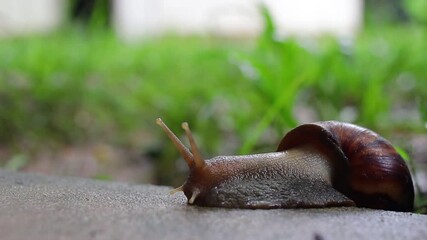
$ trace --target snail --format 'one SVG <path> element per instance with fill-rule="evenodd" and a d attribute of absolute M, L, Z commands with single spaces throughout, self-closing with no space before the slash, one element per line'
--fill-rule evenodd
<path fill-rule="evenodd" d="M 188 178 L 182 186 L 171 191 L 171 193 L 183 191 L 190 205 L 213 207 L 258 209 L 285 208 L 295 208 L 348 207 L 352 206 L 397 211 L 413 211 L 414 189 L 410 172 L 405 162 L 389 142 L 374 132 L 365 128 L 351 124 L 334 121 L 317 122 L 298 126 L 287 133 L 280 142 L 276 152 L 247 155 L 227 156 L 218 156 L 205 161 L 202 157 L 187 123 L 182 124 L 191 147 L 191 152 L 167 126 L 159 117 L 156 122 L 163 129 L 179 151 L 189 167 L 190 171 Z"/>

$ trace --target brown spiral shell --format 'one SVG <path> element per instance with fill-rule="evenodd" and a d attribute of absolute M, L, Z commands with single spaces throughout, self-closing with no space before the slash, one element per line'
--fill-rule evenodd
<path fill-rule="evenodd" d="M 333 187 L 354 201 L 358 207 L 363 207 L 399 211 L 413 211 L 414 191 L 411 175 L 409 170 L 403 159 L 389 142 L 374 132 L 370 130 L 351 124 L 332 121 L 326 121 L 309 124 L 305 124 L 297 127 L 286 134 L 280 143 L 277 151 L 284 151 L 298 146 L 307 145 L 312 145 L 329 156 L 331 161 L 333 161 L 333 172 L 332 181 Z"/>

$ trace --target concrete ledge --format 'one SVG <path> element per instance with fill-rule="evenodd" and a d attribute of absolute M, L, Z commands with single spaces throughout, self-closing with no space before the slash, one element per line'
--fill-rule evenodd
<path fill-rule="evenodd" d="M 98 181 L 87 179 L 50 177 L 33 174 L 11 172 L 0 170 L 0 238 L 5 240 L 20 239 L 165 239 L 321 239 L 329 240 L 340 239 L 427 239 L 427 215 L 381 211 L 355 208 L 251 210 L 203 208 L 187 206 L 184 196 L 180 194 L 169 196 L 169 187 L 146 185 L 132 185 L 124 183 Z"/>

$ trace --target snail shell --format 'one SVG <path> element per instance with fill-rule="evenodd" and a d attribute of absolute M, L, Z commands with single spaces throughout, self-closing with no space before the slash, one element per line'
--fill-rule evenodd
<path fill-rule="evenodd" d="M 413 211 L 414 189 L 410 172 L 405 162 L 389 142 L 374 132 L 370 130 L 351 124 L 333 121 L 327 121 L 301 125 L 292 130 L 283 138 L 278 147 L 277 151 L 284 151 L 305 144 L 313 144 L 318 149 L 328 155 L 332 160 L 335 167 L 332 183 L 333 187 L 354 201 L 358 207 L 365 207 L 379 209 L 386 209 L 400 211 Z"/>

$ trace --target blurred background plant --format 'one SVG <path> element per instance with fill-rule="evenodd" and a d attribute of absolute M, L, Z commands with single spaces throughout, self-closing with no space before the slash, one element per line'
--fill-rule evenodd
<path fill-rule="evenodd" d="M 106 1 L 96 1 L 92 12 L 79 11 L 78 4 L 70 4 L 68 21 L 56 33 L 0 39 L 0 164 L 6 169 L 41 172 L 59 175 L 74 175 L 97 178 L 180 186 L 186 175 L 186 166 L 161 130 L 155 127 L 154 120 L 160 116 L 176 133 L 181 134 L 180 123 L 186 121 L 190 123 L 205 157 L 227 154 L 273 151 L 285 132 L 301 123 L 332 119 L 356 123 L 375 130 L 393 142 L 407 158 L 413 171 L 420 170 L 420 179 L 426 179 L 427 79 L 426 56 L 427 44 L 427 4 L 422 0 L 400 1 L 366 1 L 364 26 L 355 39 L 339 39 L 327 36 L 310 40 L 291 38 L 281 39 L 277 37 L 275 24 L 266 8 L 261 8 L 264 21 L 263 32 L 257 39 L 230 39 L 211 36 L 180 36 L 172 34 L 148 39 L 138 43 L 126 44 L 115 35 L 110 26 Z M 425 199 L 420 195 L 417 205 L 425 205 Z"/>

